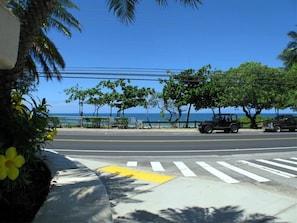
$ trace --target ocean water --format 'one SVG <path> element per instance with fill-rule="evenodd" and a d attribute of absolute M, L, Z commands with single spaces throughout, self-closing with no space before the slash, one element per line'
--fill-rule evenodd
<path fill-rule="evenodd" d="M 158 113 L 125 113 L 124 116 L 130 119 L 130 121 L 129 125 L 136 125 L 137 120 L 138 121 L 145 121 L 156 122 L 155 125 L 160 126 L 157 122 L 162 122 L 167 121 Z M 79 114 L 77 113 L 51 113 L 50 116 L 54 116 L 59 117 L 60 121 L 65 124 L 79 124 L 81 118 Z M 190 122 L 197 122 L 211 119 L 213 114 L 211 113 L 191 113 L 189 119 Z M 276 116 L 276 114 L 274 113 L 262 113 L 264 114 L 259 114 L 263 117 L 267 117 L 272 118 Z M 110 117 L 110 113 L 101 113 L 97 116 L 100 117 Z M 85 117 L 97 117 L 90 113 L 86 113 L 82 116 Z M 181 122 L 186 121 L 186 114 L 183 114 L 181 118 L 180 119 Z M 237 113 L 238 117 L 245 117 L 245 113 Z M 168 124 L 162 123 L 161 123 L 162 127 L 168 126 Z M 112 117 L 116 117 L 116 114 L 113 114 Z M 194 126 L 194 123 L 190 124 Z"/>
<path fill-rule="evenodd" d="M 165 121 L 163 117 L 158 113 L 126 113 L 125 112 L 124 117 L 133 118 L 139 120 L 148 121 L 146 120 L 153 121 Z M 201 121 L 211 119 L 213 114 L 211 113 L 193 113 L 189 116 L 190 121 Z M 65 117 L 76 117 L 80 118 L 80 115 L 77 113 L 51 113 L 50 116 Z M 262 113 L 264 114 L 260 114 L 260 116 L 265 117 L 274 117 L 277 115 L 274 113 Z M 110 113 L 101 113 L 97 116 L 100 117 L 110 117 Z M 92 113 L 86 113 L 82 116 L 85 117 L 97 117 Z M 183 114 L 180 120 L 181 121 L 186 121 L 186 114 Z M 237 113 L 238 117 L 243 117 L 246 115 L 243 113 Z M 115 113 L 114 115 L 113 113 L 112 117 L 116 117 Z"/>

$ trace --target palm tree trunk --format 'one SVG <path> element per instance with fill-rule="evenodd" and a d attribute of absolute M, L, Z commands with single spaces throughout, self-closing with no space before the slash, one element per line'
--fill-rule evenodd
<path fill-rule="evenodd" d="M 189 118 L 192 104 L 190 104 L 188 108 L 186 122 L 186 128 L 190 127 L 189 126 Z"/>
<path fill-rule="evenodd" d="M 11 146 L 7 144 L 11 144 L 13 140 L 12 137 L 13 137 L 11 125 L 10 127 L 10 121 L 12 118 L 11 96 L 11 91 L 13 84 L 13 82 L 10 77 L 9 72 L 10 71 L 4 70 L 0 70 L 0 143 L 3 143 L 5 147 L 9 146 Z"/>
<path fill-rule="evenodd" d="M 23 69 L 24 60 L 30 49 L 35 38 L 38 34 L 40 29 L 43 25 L 43 24 L 53 11 L 55 5 L 58 0 L 29 0 L 27 8 L 24 14 L 20 19 L 21 23 L 20 36 L 18 56 L 16 65 L 16 69 L 21 70 Z"/>

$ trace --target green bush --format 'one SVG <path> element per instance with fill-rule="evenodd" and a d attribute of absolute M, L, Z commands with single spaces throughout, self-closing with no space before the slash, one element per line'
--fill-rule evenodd
<path fill-rule="evenodd" d="M 34 208 L 38 208 L 39 203 L 46 195 L 46 190 L 49 190 L 50 175 L 48 170 L 37 155 L 40 153 L 46 142 L 53 139 L 57 132 L 55 128 L 48 127 L 48 123 L 49 119 L 47 106 L 45 98 L 39 103 L 29 96 L 29 99 L 25 99 L 22 94 L 14 90 L 11 94 L 11 112 L 10 117 L 7 121 L 7 130 L 1 134 L 0 141 L 0 207 L 4 216 L 4 222 L 12 218 L 17 217 L 18 212 L 23 213 L 27 216 L 32 217 L 32 213 L 28 213 L 33 209 L 28 204 L 32 204 Z M 16 212 L 11 213 L 12 209 Z M 30 207 L 28 211 L 26 207 Z M 36 199 L 39 202 L 35 203 Z M 33 199 L 32 196 L 36 195 Z"/>
<path fill-rule="evenodd" d="M 238 118 L 241 123 L 242 126 L 240 127 L 245 128 L 249 128 L 251 123 L 249 118 L 245 116 L 244 117 L 240 117 Z M 264 117 L 260 115 L 259 114 L 256 118 L 256 122 L 259 127 L 261 126 L 263 121 L 272 119 L 268 117 Z"/>
<path fill-rule="evenodd" d="M 129 118 L 123 117 L 118 117 L 114 118 L 114 125 L 120 128 L 126 128 L 124 129 L 128 128 L 129 120 Z"/>

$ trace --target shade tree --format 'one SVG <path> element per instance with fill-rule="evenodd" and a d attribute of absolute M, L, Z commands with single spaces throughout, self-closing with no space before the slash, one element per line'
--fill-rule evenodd
<path fill-rule="evenodd" d="M 196 110 L 198 110 L 202 108 L 208 108 L 212 110 L 213 114 L 215 114 L 215 109 L 218 109 L 220 114 L 221 112 L 221 108 L 224 107 L 224 98 L 221 96 L 226 94 L 226 90 L 227 82 L 224 75 L 224 72 L 220 70 L 215 70 L 210 72 L 209 73 L 206 82 L 203 88 L 203 92 L 201 100 L 197 101 L 195 105 Z"/>
<path fill-rule="evenodd" d="M 225 83 L 225 91 L 221 97 L 224 107 L 240 107 L 248 118 L 250 119 L 250 128 L 257 128 L 256 119 L 257 115 L 261 114 L 263 109 L 271 109 L 280 106 L 283 102 L 283 92 L 286 88 L 283 84 L 284 70 L 279 68 L 271 68 L 256 62 L 247 62 L 242 64 L 238 67 L 229 69 L 224 75 L 222 84 Z"/>
<path fill-rule="evenodd" d="M 169 79 L 160 79 L 160 83 L 163 84 L 163 89 L 159 96 L 162 100 L 161 113 L 162 116 L 174 125 L 179 121 L 185 108 L 187 112 L 186 119 L 186 127 L 188 127 L 190 113 L 194 104 L 196 110 L 199 110 L 202 106 L 202 102 L 206 104 L 206 101 L 204 101 L 204 87 L 209 73 L 210 65 L 207 65 L 196 71 L 193 69 L 184 70 L 178 74 L 176 74 L 169 72 L 170 76 Z M 167 111 L 168 116 L 165 115 Z"/>
<path fill-rule="evenodd" d="M 64 102 L 68 103 L 76 101 L 78 101 L 79 109 L 79 113 L 82 117 L 83 115 L 83 106 L 88 95 L 88 93 L 87 91 L 82 89 L 77 83 L 76 85 L 67 89 L 64 89 L 65 94 L 69 96 L 67 100 Z"/>
<path fill-rule="evenodd" d="M 104 94 L 105 102 L 109 104 L 111 108 L 114 107 L 118 108 L 117 112 L 117 116 L 124 116 L 124 111 L 131 108 L 136 107 L 142 107 L 146 108 L 147 106 L 147 97 L 155 91 L 153 90 L 155 89 L 142 87 L 140 89 L 138 86 L 132 85 L 130 84 L 130 80 L 128 79 L 120 79 L 113 81 L 109 80 L 100 82 L 99 85 L 107 89 L 109 91 L 105 93 Z"/>

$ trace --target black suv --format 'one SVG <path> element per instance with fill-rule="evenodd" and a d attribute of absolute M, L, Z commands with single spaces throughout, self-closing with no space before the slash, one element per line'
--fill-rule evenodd
<path fill-rule="evenodd" d="M 275 119 L 264 121 L 262 124 L 262 129 L 264 129 L 264 131 L 271 131 L 280 132 L 284 129 L 288 129 L 290 131 L 294 132 L 297 127 L 297 117 L 296 117 L 292 115 L 279 115 L 274 118 Z"/>
<path fill-rule="evenodd" d="M 207 133 L 209 134 L 213 132 L 213 130 L 224 130 L 224 132 L 229 133 L 237 133 L 241 125 L 240 121 L 238 119 L 236 114 L 224 114 L 220 113 L 222 114 L 215 114 L 212 119 L 212 120 L 200 122 L 198 126 L 198 130 L 202 133 Z"/>

